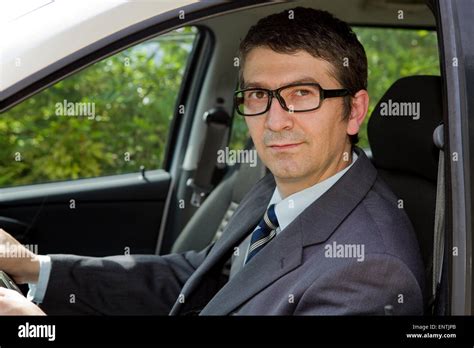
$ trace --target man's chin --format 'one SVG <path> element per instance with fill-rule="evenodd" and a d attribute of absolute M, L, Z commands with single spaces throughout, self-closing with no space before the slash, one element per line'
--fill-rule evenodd
<path fill-rule="evenodd" d="M 280 181 L 285 182 L 292 182 L 300 180 L 304 176 L 301 172 L 296 170 L 293 168 L 285 168 L 279 167 L 272 170 L 273 169 L 270 170 L 275 178 L 276 178 Z"/>

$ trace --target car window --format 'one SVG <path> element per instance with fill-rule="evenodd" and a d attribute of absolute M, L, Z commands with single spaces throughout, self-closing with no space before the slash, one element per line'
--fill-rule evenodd
<path fill-rule="evenodd" d="M 148 170 L 161 168 L 170 125 L 176 106 L 177 99 L 184 74 L 198 31 L 195 27 L 185 27 L 134 46 L 92 65 L 44 90 L 1 115 L 0 120 L 0 187 L 41 183 L 118 174 L 137 171 L 143 166 Z"/>
<path fill-rule="evenodd" d="M 370 97 L 370 103 L 368 113 L 359 133 L 359 146 L 366 149 L 370 148 L 367 136 L 367 122 L 374 108 L 383 95 L 394 82 L 402 77 L 414 75 L 440 75 L 438 49 L 436 32 L 424 30 L 379 28 L 371 27 L 353 27 L 354 31 L 365 48 L 368 60 L 368 90 Z M 234 115 L 229 148 L 234 149 L 242 149 L 249 136 L 244 118 L 236 113 Z"/>

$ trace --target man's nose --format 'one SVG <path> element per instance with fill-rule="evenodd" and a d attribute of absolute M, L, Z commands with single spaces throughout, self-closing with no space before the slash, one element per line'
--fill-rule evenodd
<path fill-rule="evenodd" d="M 280 104 L 279 100 L 275 96 L 272 100 L 271 104 L 266 116 L 266 127 L 271 130 L 275 132 L 280 131 L 284 129 L 291 129 L 293 125 L 293 113 L 285 110 Z M 291 106 L 286 106 L 289 107 L 291 111 Z"/>

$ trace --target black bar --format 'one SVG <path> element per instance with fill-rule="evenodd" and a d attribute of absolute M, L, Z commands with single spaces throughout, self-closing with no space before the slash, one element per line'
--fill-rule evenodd
<path fill-rule="evenodd" d="M 462 345 L 472 347 L 474 340 L 474 317 L 396 317 L 392 316 L 378 317 L 196 317 L 167 317 L 0 317 L 0 346 L 3 348 L 18 344 L 84 344 L 130 344 L 134 346 L 141 344 L 186 344 L 190 345 L 205 344 L 240 344 L 245 345 L 251 342 L 258 344 L 272 344 L 276 343 L 294 346 L 298 344 L 336 344 L 340 343 L 359 344 L 376 343 L 428 345 L 432 346 L 437 344 Z M 43 331 L 45 337 L 19 337 L 20 329 L 22 333 L 35 334 L 31 325 L 55 325 L 54 342 L 50 331 Z M 452 335 L 452 337 L 435 338 L 434 334 L 439 335 Z M 406 334 L 419 334 L 421 337 L 411 338 Z"/>

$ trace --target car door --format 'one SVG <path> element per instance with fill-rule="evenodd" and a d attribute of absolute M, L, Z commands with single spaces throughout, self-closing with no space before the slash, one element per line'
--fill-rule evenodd
<path fill-rule="evenodd" d="M 37 42 L 30 40 L 30 46 L 9 40 L 16 52 L 8 52 L 3 62 L 3 82 L 0 89 L 0 226 L 39 253 L 69 253 L 98 256 L 117 254 L 159 252 L 169 204 L 174 193 L 173 182 L 179 175 L 197 98 L 212 49 L 212 36 L 206 29 L 186 24 L 196 19 L 266 1 L 230 3 L 225 1 L 201 2 L 190 0 L 182 0 L 174 2 L 109 2 L 85 19 L 84 12 L 96 10 L 84 4 L 49 3 L 27 11 L 10 23 L 20 31 L 22 19 L 34 29 L 34 23 L 38 25 Z M 76 10 L 82 15 L 70 17 L 76 26 L 65 27 L 41 36 L 42 26 L 50 25 L 41 16 L 43 11 L 50 11 L 50 19 L 56 26 L 67 25 L 62 16 L 67 16 Z M 31 36 L 27 31 L 24 38 Z"/>
<path fill-rule="evenodd" d="M 443 74 L 446 79 L 445 92 L 447 121 L 445 125 L 445 136 L 447 159 L 447 184 L 446 244 L 443 267 L 443 281 L 445 290 L 443 294 L 442 303 L 446 304 L 447 312 L 454 315 L 472 315 L 474 311 L 474 297 L 472 255 L 474 249 L 473 226 L 472 218 L 474 214 L 473 157 L 473 119 L 474 101 L 473 97 L 474 65 L 473 59 L 474 54 L 472 17 L 474 13 L 474 1 L 470 0 L 451 1 L 447 0 L 439 0 L 434 2 L 434 8 L 440 25 L 439 38 Z"/>
<path fill-rule="evenodd" d="M 104 255 L 126 253 L 154 253 L 172 179 L 165 160 L 172 153 L 166 145 L 173 130 L 172 121 L 183 84 L 198 41 L 198 30 L 192 26 L 181 29 L 143 42 L 102 60 L 60 81 L 2 114 L 2 146 L 1 192 L 0 196 L 1 210 L 0 226 L 10 232 L 24 243 L 38 245 L 41 253 L 63 252 L 93 255 Z"/>
<path fill-rule="evenodd" d="M 2 98 L 2 114 L 0 118 L 0 226 L 38 253 L 73 253 L 87 255 L 105 255 L 129 253 L 155 253 L 173 178 L 169 170 L 175 151 L 176 130 L 180 125 L 175 118 L 180 116 L 178 107 L 187 97 L 186 86 L 199 77 L 193 73 L 197 64 L 205 58 L 201 51 L 206 36 L 195 27 L 186 27 L 139 42 L 115 54 L 95 51 L 96 55 L 103 54 L 107 58 L 95 57 L 95 63 L 77 72 L 77 60 L 61 70 L 65 78 L 56 72 L 41 78 L 59 80 L 37 94 L 25 99 L 24 95 L 42 87 L 40 82 L 18 91 L 11 97 Z M 17 105 L 5 111 L 9 103 Z M 29 55 L 25 54 L 21 57 L 24 62 Z M 25 100 L 18 104 L 16 98 Z"/>

